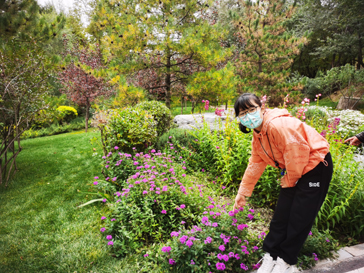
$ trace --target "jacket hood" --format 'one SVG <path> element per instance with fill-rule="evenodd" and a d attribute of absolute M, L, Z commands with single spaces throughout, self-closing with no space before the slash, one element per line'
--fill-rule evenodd
<path fill-rule="evenodd" d="M 269 123 L 274 119 L 280 117 L 291 117 L 291 114 L 285 109 L 281 109 L 276 108 L 272 109 L 266 109 L 266 110 L 263 116 L 263 126 L 259 134 L 254 129 L 254 135 L 255 133 L 258 137 L 266 134 Z"/>

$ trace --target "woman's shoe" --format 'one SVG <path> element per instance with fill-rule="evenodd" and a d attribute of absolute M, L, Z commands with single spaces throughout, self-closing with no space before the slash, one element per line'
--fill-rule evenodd
<path fill-rule="evenodd" d="M 266 253 L 263 257 L 259 262 L 262 260 L 263 260 L 262 264 L 259 268 L 257 272 L 258 273 L 271 273 L 276 263 L 270 255 L 269 253 Z"/>
<path fill-rule="evenodd" d="M 295 265 L 291 265 L 287 264 L 284 260 L 279 257 L 277 257 L 277 260 L 273 270 L 272 273 L 298 273 L 299 271 Z"/>

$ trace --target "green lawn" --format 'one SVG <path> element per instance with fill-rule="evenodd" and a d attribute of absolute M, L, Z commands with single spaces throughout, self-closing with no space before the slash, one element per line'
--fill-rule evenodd
<path fill-rule="evenodd" d="M 94 147 L 101 151 L 99 147 L 92 146 L 89 138 L 98 137 L 97 131 L 86 133 L 82 131 L 59 135 L 26 140 L 22 142 L 23 149 L 17 160 L 19 170 L 7 190 L 0 186 L 0 272 L 5 273 L 22 272 L 127 272 L 132 270 L 122 270 L 126 262 L 109 256 L 108 247 L 99 232 L 103 205 L 99 203 L 78 209 L 76 206 L 92 198 L 80 192 L 90 190 L 94 175 L 101 175 L 98 163 L 98 156 L 92 157 Z"/>

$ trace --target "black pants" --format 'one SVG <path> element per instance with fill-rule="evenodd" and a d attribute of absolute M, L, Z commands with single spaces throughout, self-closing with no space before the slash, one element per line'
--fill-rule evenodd
<path fill-rule="evenodd" d="M 333 172 L 333 166 L 330 153 L 328 153 L 325 158 L 327 165 L 321 162 L 313 169 L 300 178 L 295 187 L 281 189 L 274 215 L 270 224 L 270 230 L 265 239 L 263 245 L 263 250 L 269 253 L 275 259 L 279 256 L 288 264 L 293 265 L 297 263 L 297 257 L 314 223 L 315 218 L 326 196 Z"/>

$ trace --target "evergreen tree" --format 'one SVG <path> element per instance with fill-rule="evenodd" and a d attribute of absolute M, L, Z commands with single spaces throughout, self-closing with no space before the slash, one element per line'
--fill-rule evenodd
<path fill-rule="evenodd" d="M 105 57 L 109 62 L 110 71 L 113 76 L 124 75 L 133 76 L 137 72 L 150 69 L 155 70 L 155 78 L 149 80 L 156 84 L 141 86 L 149 91 L 159 89 L 164 91 L 166 105 L 170 108 L 172 90 L 180 84 L 186 85 L 189 81 L 196 68 L 207 71 L 226 59 L 231 54 L 231 50 L 224 49 L 220 43 L 226 33 L 223 29 L 209 23 L 204 17 L 209 11 L 210 1 L 206 2 L 189 0 L 168 1 L 142 0 L 135 1 L 127 0 L 122 1 L 116 0 L 101 0 L 98 6 L 98 12 L 94 19 L 95 29 L 100 29 L 103 34 L 102 41 Z M 187 66 L 192 69 L 183 70 Z"/>
<path fill-rule="evenodd" d="M 282 0 L 272 0 L 254 1 L 249 0 L 241 2 L 243 10 L 243 17 L 235 19 L 235 24 L 239 29 L 239 35 L 244 39 L 245 45 L 244 49 L 241 53 L 237 64 L 238 73 L 243 80 L 240 87 L 242 92 L 258 93 L 260 95 L 266 95 L 270 96 L 270 103 L 277 105 L 288 92 L 298 88 L 292 85 L 287 82 L 287 78 L 290 74 L 290 68 L 294 58 L 299 52 L 299 47 L 303 45 L 306 41 L 305 37 L 296 37 L 288 31 L 285 24 L 289 18 L 291 18 L 295 10 L 294 6 L 288 4 Z"/>
<path fill-rule="evenodd" d="M 294 69 L 307 76 L 314 77 L 319 70 L 325 70 L 344 65 L 348 63 L 355 66 L 359 69 L 364 67 L 363 59 L 364 49 L 364 1 L 360 0 L 329 0 L 325 1 L 313 0 L 302 0 L 301 6 L 294 18 L 292 28 L 299 36 L 306 32 L 310 32 L 310 42 L 305 46 L 300 55 L 295 61 Z"/>
<path fill-rule="evenodd" d="M 24 130 L 28 129 L 36 113 L 42 109 L 46 108 L 44 96 L 47 94 L 49 77 L 54 68 L 57 58 L 49 55 L 45 48 L 51 42 L 58 36 L 64 25 L 64 17 L 60 15 L 50 18 L 39 12 L 39 7 L 34 0 L 13 1 L 0 1 L 0 118 L 0 184 L 4 183 L 7 184 L 13 173 L 17 170 L 16 165 L 16 158 L 22 149 L 20 142 L 20 137 Z M 18 145 L 14 145 L 16 141 Z"/>

